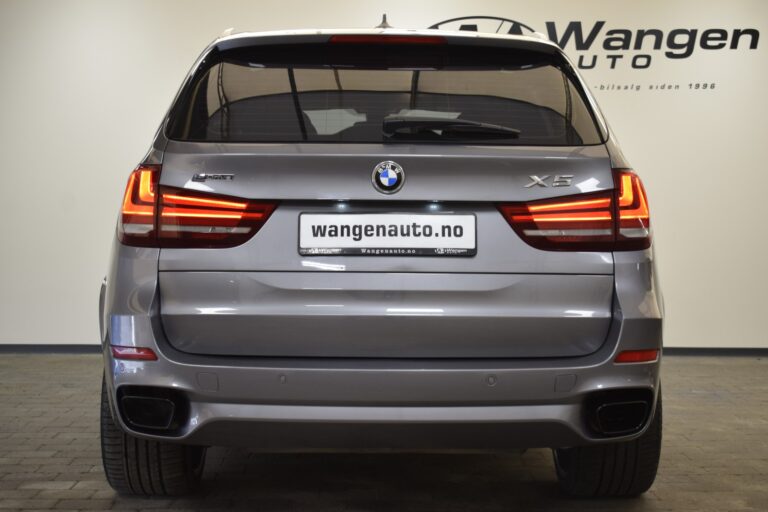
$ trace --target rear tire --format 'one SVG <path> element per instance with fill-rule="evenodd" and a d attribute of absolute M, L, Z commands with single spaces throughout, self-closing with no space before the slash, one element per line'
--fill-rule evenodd
<path fill-rule="evenodd" d="M 662 400 L 660 392 L 654 417 L 645 433 L 633 441 L 553 450 L 558 479 L 562 490 L 568 495 L 578 497 L 633 497 L 646 492 L 654 482 L 657 472 L 660 456 L 662 440 Z"/>
<path fill-rule="evenodd" d="M 201 478 L 205 457 L 205 448 L 143 439 L 126 433 L 114 422 L 107 396 L 105 383 L 103 380 L 101 396 L 101 446 L 103 466 L 108 481 L 112 488 L 120 494 L 147 496 L 177 496 L 187 494 L 193 491 Z"/>

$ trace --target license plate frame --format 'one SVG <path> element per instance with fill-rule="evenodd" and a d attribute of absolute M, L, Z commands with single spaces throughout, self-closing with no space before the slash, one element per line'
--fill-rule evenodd
<path fill-rule="evenodd" d="M 477 216 L 473 213 L 335 213 L 301 212 L 298 222 L 298 253 L 303 256 L 398 256 L 471 257 L 477 255 Z M 385 235 L 381 237 L 383 229 L 379 226 L 384 226 Z M 324 226 L 325 230 L 312 228 Z M 331 226 L 335 226 L 335 232 L 331 231 Z"/>

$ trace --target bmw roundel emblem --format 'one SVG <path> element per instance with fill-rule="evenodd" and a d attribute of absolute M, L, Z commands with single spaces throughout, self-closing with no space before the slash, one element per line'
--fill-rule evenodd
<path fill-rule="evenodd" d="M 372 177 L 373 184 L 380 192 L 390 194 L 398 191 L 403 186 L 405 179 L 403 168 L 398 164 L 392 161 L 385 161 L 378 164 L 374 169 Z"/>

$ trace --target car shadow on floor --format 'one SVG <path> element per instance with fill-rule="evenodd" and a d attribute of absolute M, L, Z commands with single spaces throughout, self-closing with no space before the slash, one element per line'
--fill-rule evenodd
<path fill-rule="evenodd" d="M 522 454 L 517 452 L 498 454 L 346 454 L 331 453 L 301 454 L 260 454 L 243 452 L 233 449 L 214 448 L 209 451 L 207 465 L 198 495 L 174 500 L 142 500 L 143 504 L 133 504 L 135 508 L 170 507 L 175 509 L 280 510 L 322 511 L 339 510 L 376 511 L 455 511 L 478 510 L 504 511 L 557 510 L 648 510 L 646 500 L 572 500 L 563 496 L 558 488 L 549 450 L 530 450 Z"/>

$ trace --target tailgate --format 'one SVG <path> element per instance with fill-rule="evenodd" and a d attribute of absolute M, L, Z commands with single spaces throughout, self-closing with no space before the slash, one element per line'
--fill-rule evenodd
<path fill-rule="evenodd" d="M 529 246 L 510 227 L 496 207 L 496 202 L 529 200 L 610 189 L 613 185 L 607 153 L 603 147 L 567 148 L 438 148 L 424 146 L 402 147 L 393 155 L 393 147 L 347 146 L 345 154 L 325 146 L 242 147 L 223 153 L 205 154 L 206 145 L 171 143 L 163 165 L 161 184 L 188 188 L 200 185 L 190 179 L 195 172 L 233 172 L 236 180 L 205 183 L 216 193 L 279 201 L 279 206 L 257 234 L 241 246 L 223 249 L 161 249 L 160 286 L 162 321 L 169 340 L 177 349 L 190 353 L 247 356 L 334 357 L 442 357 L 461 358 L 581 356 L 596 351 L 604 342 L 610 325 L 613 284 L 612 253 L 542 251 Z M 301 248 L 300 219 L 305 216 L 351 215 L 364 216 L 396 215 L 405 219 L 436 215 L 472 223 L 475 230 L 473 254 L 369 255 L 352 252 L 334 255 L 308 253 Z M 407 174 L 407 183 L 398 194 L 382 195 L 371 185 L 371 170 L 382 160 L 396 160 Z M 531 175 L 540 176 L 572 175 L 573 188 L 527 187 Z"/>

